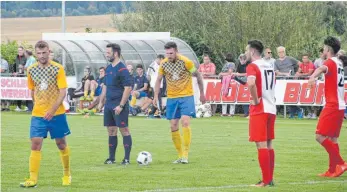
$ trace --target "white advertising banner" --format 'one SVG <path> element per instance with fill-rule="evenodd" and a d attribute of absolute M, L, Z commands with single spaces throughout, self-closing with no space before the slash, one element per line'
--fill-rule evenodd
<path fill-rule="evenodd" d="M 324 82 L 318 80 L 315 88 L 309 89 L 307 85 L 307 80 L 276 80 L 275 95 L 276 105 L 298 105 L 321 106 L 324 101 Z M 220 80 L 216 79 L 204 79 L 204 87 L 207 103 L 222 104 L 245 104 L 249 103 L 250 95 L 247 85 L 242 85 L 235 81 L 232 81 L 229 86 L 229 93 L 225 96 L 222 95 L 222 84 Z M 347 101 L 347 84 L 345 84 L 345 101 Z"/>
<path fill-rule="evenodd" d="M 1 87 L 1 100 L 32 100 L 31 96 L 31 92 L 28 88 L 27 82 L 27 78 L 25 77 L 0 77 Z"/>

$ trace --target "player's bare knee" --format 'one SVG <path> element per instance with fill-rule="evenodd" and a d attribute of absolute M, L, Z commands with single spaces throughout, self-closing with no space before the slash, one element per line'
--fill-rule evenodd
<path fill-rule="evenodd" d="M 56 139 L 56 143 L 57 147 L 61 150 L 64 150 L 66 147 L 66 142 L 64 138 L 60 139 Z"/>
<path fill-rule="evenodd" d="M 172 132 L 177 131 L 179 129 L 178 124 L 179 123 L 170 123 L 170 127 Z"/>
<path fill-rule="evenodd" d="M 190 125 L 190 118 L 182 118 L 181 123 L 182 121 L 182 127 L 189 127 Z"/>
<path fill-rule="evenodd" d="M 316 141 L 320 143 L 322 143 L 326 138 L 326 137 L 319 134 L 316 134 Z"/>
<path fill-rule="evenodd" d="M 265 148 L 266 150 L 267 146 L 267 142 L 266 141 L 264 142 L 256 142 L 256 145 L 258 149 L 264 149 Z"/>
<path fill-rule="evenodd" d="M 117 127 L 108 127 L 108 135 L 111 136 L 117 136 Z"/>
<path fill-rule="evenodd" d="M 333 143 L 337 143 L 337 138 L 335 137 L 329 137 L 329 138 Z"/>
<path fill-rule="evenodd" d="M 120 128 L 120 133 L 121 131 L 122 136 L 129 136 L 130 134 L 129 128 L 127 127 L 125 128 Z"/>
<path fill-rule="evenodd" d="M 42 139 L 32 139 L 31 145 L 31 149 L 36 151 L 40 151 L 42 146 Z"/>
<path fill-rule="evenodd" d="M 184 120 L 186 121 L 182 121 L 182 127 L 185 128 L 190 126 L 190 124 L 189 120 Z"/>
<path fill-rule="evenodd" d="M 36 151 L 40 151 L 42 146 L 43 145 L 36 145 L 32 144 L 31 149 L 31 150 Z"/>

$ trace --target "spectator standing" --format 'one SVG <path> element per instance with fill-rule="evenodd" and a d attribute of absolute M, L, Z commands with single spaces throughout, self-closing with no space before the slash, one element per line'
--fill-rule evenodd
<path fill-rule="evenodd" d="M 8 67 L 8 62 L 4 59 L 3 59 L 0 54 L 1 64 L 1 75 L 2 77 L 4 73 L 8 73 L 9 65 Z M 6 100 L 1 100 L 1 111 L 9 111 L 10 101 Z"/>
<path fill-rule="evenodd" d="M 206 79 L 212 76 L 216 75 L 216 68 L 214 63 L 212 63 L 209 55 L 205 54 L 204 56 L 203 54 L 203 63 L 200 64 L 198 70 L 203 78 Z M 212 115 L 215 115 L 217 107 L 217 105 L 215 104 L 211 104 L 211 107 Z"/>
<path fill-rule="evenodd" d="M 231 79 L 232 73 L 234 73 L 236 70 L 235 63 L 233 62 L 233 58 L 231 53 L 227 53 L 225 57 L 226 62 L 222 69 L 221 73 L 219 75 L 222 79 L 222 87 L 223 95 L 226 94 L 228 94 L 229 90 L 229 86 L 232 78 Z M 222 116 L 233 116 L 235 113 L 235 104 L 230 104 L 229 107 L 230 107 L 229 111 L 229 115 L 227 115 L 227 112 L 228 104 L 223 104 L 222 107 Z"/>
<path fill-rule="evenodd" d="M 263 60 L 267 62 L 268 63 L 272 64 L 273 66 L 275 65 L 275 61 L 277 61 L 273 58 L 272 57 L 272 53 L 271 48 L 267 47 L 264 52 L 264 55 Z"/>
<path fill-rule="evenodd" d="M 277 76 L 289 76 L 293 74 L 297 71 L 298 67 L 298 61 L 292 57 L 288 56 L 286 56 L 286 52 L 285 47 L 280 46 L 280 47 L 277 48 L 277 52 L 279 57 L 275 62 L 275 67 L 274 65 L 275 71 Z"/>
<path fill-rule="evenodd" d="M 211 62 L 209 55 L 204 55 L 203 58 L 203 63 L 201 64 L 200 65 L 198 70 L 201 74 L 203 77 L 203 78 L 207 78 L 216 74 L 216 69 L 215 64 Z"/>
<path fill-rule="evenodd" d="M 277 76 L 290 76 L 296 73 L 296 72 L 298 68 L 298 61 L 292 57 L 288 56 L 286 56 L 286 51 L 285 47 L 281 46 L 279 47 L 277 47 L 277 53 L 279 57 L 275 62 L 275 66 L 274 67 L 276 75 Z M 288 106 L 290 113 L 290 118 L 293 118 L 295 113 L 298 112 L 298 116 L 301 117 L 303 112 L 303 109 L 301 109 L 296 106 L 290 106 L 289 108 Z"/>
<path fill-rule="evenodd" d="M 33 55 L 32 51 L 28 50 L 25 50 L 25 53 L 26 63 L 24 67 L 25 72 L 26 71 L 28 67 L 29 67 L 35 63 L 37 62 L 34 56 Z"/>
<path fill-rule="evenodd" d="M 307 54 L 303 54 L 302 58 L 302 62 L 299 64 L 299 68 L 298 71 L 297 71 L 295 76 L 298 77 L 304 77 L 308 78 L 308 76 L 312 75 L 312 74 L 314 71 L 315 67 L 313 63 L 309 60 L 309 55 Z"/>
<path fill-rule="evenodd" d="M 236 72 L 234 75 L 242 80 L 246 82 L 246 69 L 248 65 L 251 62 L 247 62 L 245 54 L 241 54 L 238 59 L 239 59 L 239 63 L 237 67 Z M 249 105 L 242 105 L 243 110 L 244 114 L 243 116 L 246 117 L 250 116 L 249 115 Z"/>
<path fill-rule="evenodd" d="M 318 59 L 316 59 L 314 63 L 315 69 L 318 68 L 323 65 L 325 58 L 324 54 L 323 53 L 323 48 L 322 48 L 319 50 L 320 56 Z"/>
<path fill-rule="evenodd" d="M 24 48 L 23 46 L 19 46 L 18 49 L 18 55 L 16 57 L 15 63 L 12 68 L 12 71 L 9 71 L 15 74 L 18 70 L 19 65 L 21 65 L 25 66 L 26 62 L 26 59 L 24 55 Z"/>

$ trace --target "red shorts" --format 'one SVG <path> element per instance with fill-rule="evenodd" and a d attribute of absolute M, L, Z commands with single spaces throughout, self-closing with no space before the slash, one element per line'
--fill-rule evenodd
<path fill-rule="evenodd" d="M 263 114 L 251 115 L 250 114 L 249 125 L 249 141 L 254 142 L 261 142 L 274 139 L 274 127 L 276 116 L 277 115 L 266 113 L 261 113 Z"/>
<path fill-rule="evenodd" d="M 319 117 L 318 126 L 317 124 L 316 134 L 319 134 L 324 136 L 333 137 L 339 137 L 340 133 L 340 132 L 344 118 L 344 110 L 340 110 L 331 108 L 324 108 L 321 113 Z"/>

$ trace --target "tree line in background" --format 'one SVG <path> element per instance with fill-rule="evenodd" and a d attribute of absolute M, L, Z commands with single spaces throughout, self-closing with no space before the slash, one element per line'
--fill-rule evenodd
<path fill-rule="evenodd" d="M 61 16 L 61 12 L 62 2 L 56 1 L 23 1 L 19 2 L 11 1 L 1 1 L 1 17 L 4 18 L 27 17 L 42 17 Z M 99 15 L 115 13 L 120 14 L 124 8 L 126 8 L 131 10 L 131 2 L 123 2 L 119 1 L 115 2 L 109 1 L 105 2 L 101 1 L 66 1 L 65 6 L 66 16 L 74 16 L 95 15 Z"/>
<path fill-rule="evenodd" d="M 131 11 L 124 9 L 122 17 L 115 15 L 112 18 L 114 24 L 119 31 L 126 32 L 161 32 L 170 31 L 171 35 L 185 40 L 194 50 L 201 61 L 201 56 L 205 53 L 210 53 L 219 70 L 224 63 L 224 55 L 227 51 L 233 53 L 235 57 L 244 52 L 248 39 L 260 39 L 269 47 L 273 50 L 274 56 L 277 57 L 275 48 L 279 46 L 285 46 L 288 55 L 298 58 L 304 53 L 309 53 L 312 59 L 317 58 L 324 38 L 328 35 L 338 36 L 344 44 L 344 48 L 347 48 L 347 2 L 135 2 Z"/>

